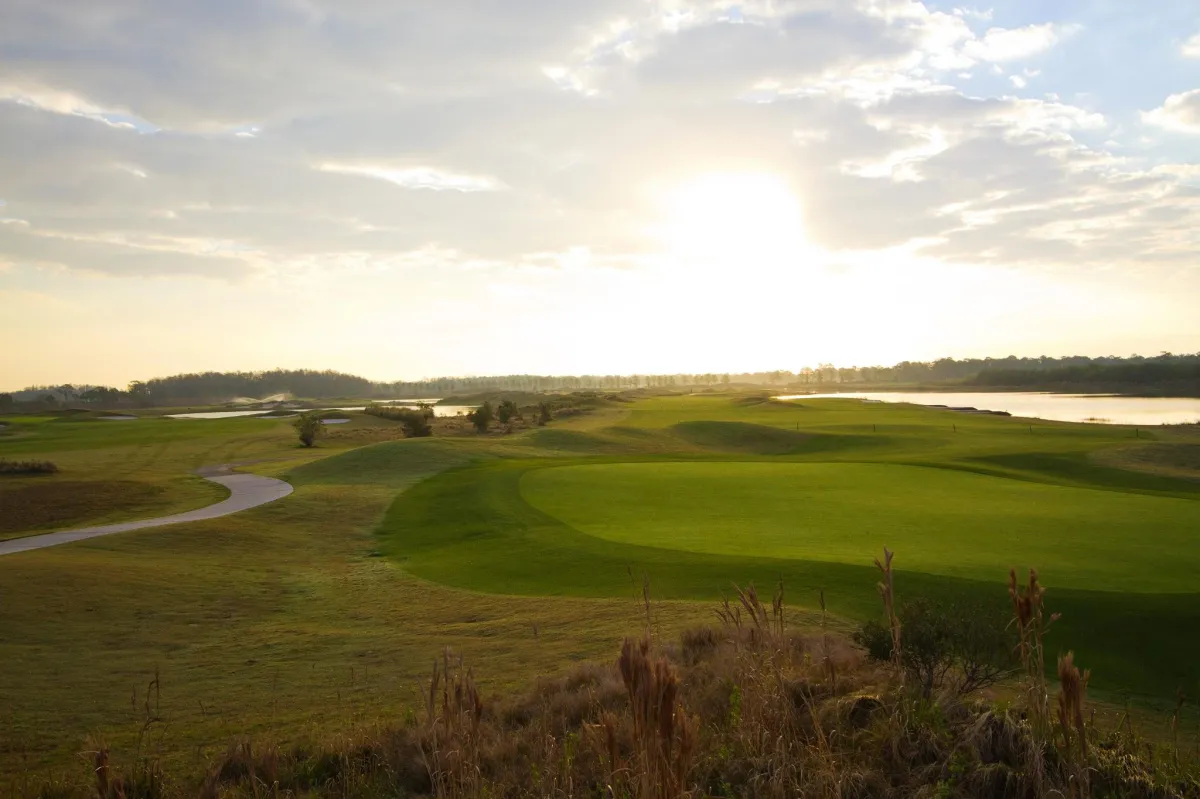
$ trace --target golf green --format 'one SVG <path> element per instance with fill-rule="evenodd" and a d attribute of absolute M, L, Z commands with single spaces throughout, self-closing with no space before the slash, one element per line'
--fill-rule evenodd
<path fill-rule="evenodd" d="M 862 564 L 865 554 L 879 552 L 885 545 L 903 552 L 906 570 L 992 581 L 1008 567 L 1036 564 L 1064 587 L 1094 590 L 1173 593 L 1194 591 L 1200 559 L 1195 502 L 1184 499 L 1070 487 L 983 475 L 953 469 L 872 463 L 720 462 L 660 463 L 631 462 L 533 469 L 521 478 L 520 493 L 528 504 L 587 535 L 613 542 L 716 555 Z"/>

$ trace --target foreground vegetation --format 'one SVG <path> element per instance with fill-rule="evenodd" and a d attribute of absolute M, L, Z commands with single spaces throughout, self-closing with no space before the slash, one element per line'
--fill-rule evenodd
<path fill-rule="evenodd" d="M 285 746 L 264 738 L 237 734 L 226 749 L 185 779 L 170 774 L 154 754 L 138 751 L 127 765 L 115 761 L 105 742 L 96 740 L 86 759 L 87 780 L 21 787 L 26 796 L 258 797 L 263 795 L 494 797 L 855 797 L 888 796 L 983 797 L 1200 797 L 1200 765 L 1178 744 L 1179 706 L 1173 718 L 1170 744 L 1154 744 L 1136 735 L 1129 715 L 1098 719 L 1086 696 L 1089 673 L 1078 668 L 1071 653 L 1058 657 L 1056 683 L 1046 680 L 1044 633 L 1050 619 L 1036 575 L 1021 587 L 1013 576 L 1009 626 L 984 628 L 994 617 L 970 621 L 974 637 L 1006 638 L 1013 627 L 1017 645 L 993 651 L 995 669 L 980 680 L 980 659 L 943 659 L 944 649 L 918 624 L 890 629 L 887 651 L 873 658 L 824 625 L 808 635 L 789 628 L 783 585 L 765 603 L 751 584 L 717 609 L 721 627 L 689 627 L 676 639 L 656 633 L 655 608 L 647 597 L 643 633 L 629 638 L 609 661 L 576 666 L 562 677 L 539 679 L 533 688 L 490 697 L 480 688 L 470 664 L 449 649 L 434 660 L 419 704 L 385 721 L 336 738 L 322 734 Z M 1005 660 L 1023 672 L 1016 702 L 1001 702 L 972 695 L 1004 673 Z M 889 552 L 880 566 L 885 610 L 892 613 L 896 600 Z M 146 731 L 161 720 L 157 678 L 145 692 Z"/>
<path fill-rule="evenodd" d="M 1195 692 L 1197 600 L 1185 584 L 1194 549 L 1175 541 L 1199 495 L 1182 448 L 1196 444 L 1188 431 L 1155 430 L 1153 442 L 1126 428 L 1040 423 L 838 400 L 780 404 L 755 396 L 594 397 L 554 409 L 547 427 L 536 410 L 480 434 L 466 418 L 434 419 L 432 437 L 407 438 L 400 422 L 356 412 L 305 449 L 287 419 L 73 421 L 50 415 L 9 422 L 0 444 L 4 457 L 55 460 L 62 473 L 0 480 L 1 503 L 19 486 L 123 481 L 163 490 L 116 509 L 101 489 L 73 524 L 135 516 L 196 501 L 194 468 L 222 463 L 289 480 L 297 489 L 288 500 L 208 522 L 129 533 L 0 559 L 0 790 L 37 792 L 44 786 L 93 790 L 94 753 L 106 748 L 113 778 L 159 773 L 173 792 L 192 796 L 215 768 L 223 772 L 218 790 L 252 793 L 270 786 L 343 795 L 380 795 L 382 785 L 431 788 L 416 745 L 428 731 L 429 658 L 449 646 L 471 666 L 494 742 L 510 737 L 515 759 L 480 760 L 488 780 L 514 764 L 545 777 L 569 748 L 577 794 L 592 784 L 592 710 L 625 714 L 611 669 L 573 664 L 613 660 L 614 643 L 647 627 L 641 591 L 649 578 L 654 655 L 672 658 L 688 713 L 702 719 L 690 785 L 716 792 L 704 765 L 733 740 L 707 732 L 724 717 L 735 683 L 743 697 L 771 686 L 745 683 L 765 672 L 727 666 L 752 650 L 728 631 L 718 633 L 711 657 L 693 662 L 667 643 L 711 616 L 712 603 L 734 580 L 789 587 L 788 634 L 807 632 L 809 663 L 797 649 L 785 671 L 794 683 L 811 669 L 822 600 L 844 667 L 821 701 L 873 695 L 896 718 L 905 741 L 935 735 L 938 753 L 906 776 L 853 754 L 869 734 L 854 727 L 831 749 L 868 790 L 894 778 L 896 790 L 969 791 L 953 774 L 972 772 L 965 721 L 985 718 L 974 698 L 929 705 L 896 690 L 894 669 L 867 662 L 837 634 L 880 613 L 868 552 L 902 545 L 894 580 L 902 600 L 995 602 L 1008 567 L 1035 563 L 1046 570 L 1051 607 L 1064 615 L 1047 633 L 1047 670 L 1068 647 L 1093 671 L 1088 700 L 1135 698 L 1135 719 L 1157 700 L 1171 706 L 1178 687 Z M 1140 756 L 1127 764 L 1155 785 L 1181 787 L 1169 763 Z M 1121 718 L 1101 704 L 1088 755 L 1096 757 Z M 738 782 L 748 761 L 735 756 L 724 779 L 745 795 L 766 783 Z M 566 727 L 538 708 L 584 704 Z M 710 708 L 699 686 L 710 679 L 727 702 Z M 619 733 L 623 764 L 633 751 L 631 728 Z M 1002 734 L 1022 736 L 1019 704 Z M 1178 730 L 1186 741 L 1193 727 L 1186 705 Z M 858 503 L 846 498 L 856 481 L 866 481 Z M 602 683 L 617 696 L 592 705 Z M 536 680 L 532 700 L 515 698 Z M 1154 560 L 1169 545 L 1172 562 Z"/>

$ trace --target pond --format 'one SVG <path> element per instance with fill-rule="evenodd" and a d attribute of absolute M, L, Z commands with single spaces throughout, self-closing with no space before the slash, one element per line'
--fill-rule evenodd
<path fill-rule="evenodd" d="M 189 413 L 169 414 L 165 415 L 165 418 L 179 419 L 223 419 L 258 416 L 272 412 L 268 410 L 245 410 L 243 411 L 218 411 Z"/>
<path fill-rule="evenodd" d="M 1200 422 L 1200 398 L 1155 398 L 1101 395 L 1088 395 L 1023 392 L 845 392 L 832 394 L 791 395 L 778 397 L 781 401 L 820 398 L 853 398 L 868 401 L 891 402 L 1008 412 L 1014 416 L 1060 421 L 1134 425 L 1187 424 Z"/>

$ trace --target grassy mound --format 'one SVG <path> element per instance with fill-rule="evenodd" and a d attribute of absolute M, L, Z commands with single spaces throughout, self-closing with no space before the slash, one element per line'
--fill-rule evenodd
<path fill-rule="evenodd" d="M 1200 443 L 1179 442 L 1168 444 L 1152 444 L 1097 453 L 1096 460 L 1108 466 L 1152 474 L 1166 475 L 1195 481 L 1200 480 Z"/>
<path fill-rule="evenodd" d="M 537 446 L 549 450 L 580 455 L 621 453 L 628 449 L 622 442 L 594 433 L 568 429 L 548 428 L 540 428 L 532 431 L 529 436 L 530 441 Z"/>
<path fill-rule="evenodd" d="M 298 487 L 309 485 L 379 485 L 403 487 L 427 476 L 467 461 L 470 457 L 447 443 L 433 439 L 413 439 L 386 442 L 356 449 L 299 466 L 286 475 L 287 481 Z"/>
<path fill-rule="evenodd" d="M 672 429 L 677 436 L 695 446 L 718 451 L 748 454 L 779 455 L 803 451 L 812 436 L 801 432 L 745 422 L 717 421 L 694 421 L 677 424 Z"/>

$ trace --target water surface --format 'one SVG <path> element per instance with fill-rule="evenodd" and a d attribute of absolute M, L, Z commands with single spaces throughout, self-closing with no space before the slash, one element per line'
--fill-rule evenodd
<path fill-rule="evenodd" d="M 1133 425 L 1185 424 L 1200 422 L 1200 398 L 1153 398 L 1101 395 L 1058 394 L 1035 392 L 845 392 L 832 394 L 787 395 L 777 398 L 783 400 L 798 400 L 816 398 L 854 398 L 869 401 L 908 403 L 931 406 L 972 407 L 980 410 L 1005 411 L 1015 416 L 1059 421 Z"/>

